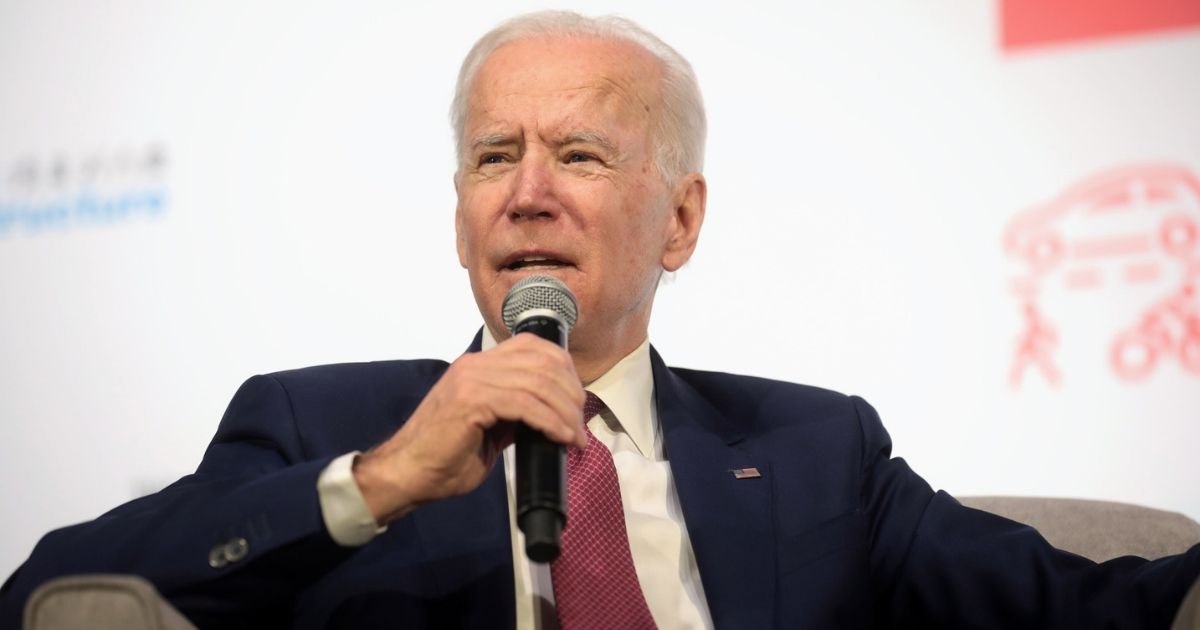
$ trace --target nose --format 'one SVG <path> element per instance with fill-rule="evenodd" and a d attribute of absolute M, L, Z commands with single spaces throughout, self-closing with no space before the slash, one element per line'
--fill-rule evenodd
<path fill-rule="evenodd" d="M 531 220 L 547 220 L 557 218 L 561 212 L 562 206 L 557 194 L 553 161 L 546 156 L 539 155 L 534 151 L 530 151 L 521 160 L 515 172 L 513 187 L 506 210 L 509 217 L 512 221 Z"/>

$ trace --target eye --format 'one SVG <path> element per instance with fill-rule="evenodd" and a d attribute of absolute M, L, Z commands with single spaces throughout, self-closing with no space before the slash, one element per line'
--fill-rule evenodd
<path fill-rule="evenodd" d="M 491 164 L 501 164 L 507 161 L 507 156 L 503 154 L 495 153 L 482 155 L 479 161 L 480 165 Z"/>
<path fill-rule="evenodd" d="M 571 152 L 566 157 L 566 163 L 579 163 L 592 161 L 596 161 L 596 157 L 589 154 L 578 152 Z"/>

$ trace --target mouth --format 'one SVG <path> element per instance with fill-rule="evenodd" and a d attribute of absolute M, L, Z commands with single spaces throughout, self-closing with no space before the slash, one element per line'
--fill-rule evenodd
<path fill-rule="evenodd" d="M 501 268 L 508 271 L 546 271 L 574 267 L 574 264 L 553 254 L 539 253 L 531 254 L 516 254 L 507 258 Z"/>

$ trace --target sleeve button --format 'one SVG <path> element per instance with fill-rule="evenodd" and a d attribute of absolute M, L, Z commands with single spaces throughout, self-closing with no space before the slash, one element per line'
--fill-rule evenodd
<path fill-rule="evenodd" d="M 223 554 L 225 560 L 229 563 L 235 563 L 243 559 L 247 555 L 249 548 L 248 542 L 245 538 L 239 537 L 231 540 L 224 545 Z"/>
<path fill-rule="evenodd" d="M 226 545 L 216 544 L 210 551 L 208 557 L 208 562 L 211 568 L 218 569 L 228 565 Z"/>

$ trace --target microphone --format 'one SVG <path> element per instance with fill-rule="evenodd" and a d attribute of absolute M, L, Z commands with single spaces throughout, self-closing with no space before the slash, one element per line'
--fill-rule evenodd
<path fill-rule="evenodd" d="M 560 552 L 560 537 L 566 521 L 565 487 L 566 483 L 565 448 L 523 423 L 518 423 L 515 432 L 517 524 L 525 536 L 525 549 L 527 557 L 534 562 L 547 563 L 557 558 Z M 565 284 L 551 276 L 536 275 L 526 277 L 515 284 L 506 295 L 502 308 L 503 321 L 513 335 L 528 332 L 568 348 L 568 333 L 578 318 L 578 308 L 575 298 Z"/>

